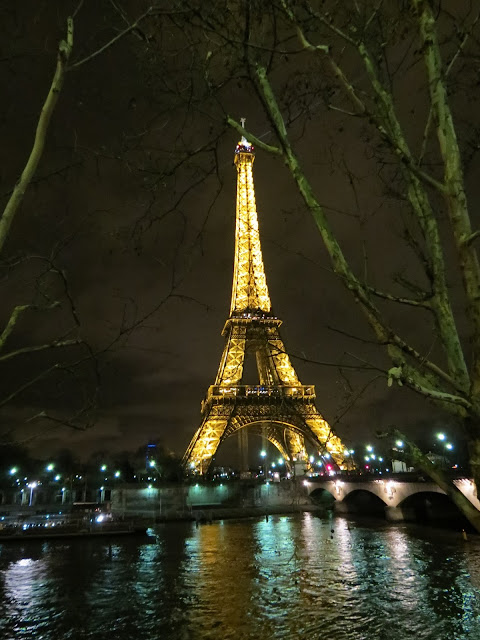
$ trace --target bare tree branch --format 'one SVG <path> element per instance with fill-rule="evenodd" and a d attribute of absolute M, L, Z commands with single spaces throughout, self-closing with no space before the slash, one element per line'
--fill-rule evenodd
<path fill-rule="evenodd" d="M 43 310 L 50 310 L 58 307 L 60 303 L 56 301 L 51 304 L 45 307 L 40 307 L 37 305 L 25 304 L 27 305 L 18 305 L 14 308 L 6 325 L 5 328 L 0 336 L 0 349 L 3 348 L 8 338 L 14 329 L 19 318 L 24 312 L 31 309 L 36 311 Z"/>
<path fill-rule="evenodd" d="M 63 85 L 68 62 L 73 46 L 73 20 L 70 16 L 67 20 L 67 39 L 60 41 L 58 49 L 56 70 L 48 94 L 41 111 L 37 126 L 34 143 L 26 165 L 8 201 L 0 219 L 0 254 L 7 239 L 10 227 L 23 199 L 25 192 L 33 177 L 44 150 L 46 137 L 50 121 Z"/>
<path fill-rule="evenodd" d="M 75 69 L 95 58 L 117 42 L 126 35 L 138 27 L 141 21 L 152 14 L 153 8 L 151 5 L 150 7 L 125 29 L 118 34 L 104 45 L 92 53 L 68 66 L 68 70 Z"/>

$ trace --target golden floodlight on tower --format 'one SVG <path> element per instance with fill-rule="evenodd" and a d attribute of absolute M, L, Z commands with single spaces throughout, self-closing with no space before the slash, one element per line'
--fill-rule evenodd
<path fill-rule="evenodd" d="M 236 221 L 234 269 L 230 313 L 223 330 L 225 344 L 214 386 L 210 386 L 201 406 L 201 424 L 192 439 L 183 459 L 184 467 L 191 473 L 206 473 L 218 448 L 224 440 L 242 429 L 260 433 L 276 447 L 289 466 L 296 460 L 307 461 L 306 442 L 342 469 L 345 464 L 346 449 L 316 408 L 314 385 L 301 385 L 280 335 L 281 320 L 273 314 L 266 279 L 261 247 L 253 178 L 254 148 L 243 135 L 235 149 L 234 160 L 237 172 Z M 258 377 L 256 381 L 243 381 L 245 356 L 249 353 L 255 354 Z"/>

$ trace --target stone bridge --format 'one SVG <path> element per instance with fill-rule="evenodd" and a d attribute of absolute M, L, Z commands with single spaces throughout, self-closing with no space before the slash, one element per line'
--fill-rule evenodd
<path fill-rule="evenodd" d="M 443 490 L 433 483 L 406 476 L 401 478 L 373 478 L 369 480 L 358 478 L 331 479 L 315 478 L 303 480 L 304 485 L 312 501 L 319 502 L 326 502 L 325 495 L 334 497 L 334 509 L 340 513 L 379 514 L 383 511 L 387 519 L 393 521 L 409 519 L 416 520 L 415 513 L 421 507 L 424 511 L 434 508 L 437 512 L 436 516 L 454 516 L 454 506 Z M 477 497 L 473 480 L 466 478 L 459 478 L 453 481 L 457 487 L 476 508 L 480 510 L 480 502 Z"/>

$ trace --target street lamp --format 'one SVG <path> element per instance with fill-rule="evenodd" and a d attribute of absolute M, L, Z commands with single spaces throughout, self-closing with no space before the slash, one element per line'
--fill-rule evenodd
<path fill-rule="evenodd" d="M 161 479 L 160 471 L 158 470 L 156 461 L 152 459 L 148 461 L 148 465 L 152 471 L 154 471 L 157 477 L 152 479 L 154 482 Z M 157 485 L 158 498 L 159 514 L 160 519 L 162 515 L 162 491 L 161 486 Z M 149 485 L 149 489 L 153 488 L 153 485 Z M 118 473 L 120 476 L 120 472 L 115 472 Z M 115 473 L 116 477 L 119 477 L 116 475 Z M 199 485 L 194 485 L 197 486 Z"/>
<path fill-rule="evenodd" d="M 268 478 L 267 477 L 266 458 L 267 454 L 265 450 L 262 450 L 260 453 L 261 458 L 262 456 L 263 462 L 263 468 L 264 478 Z"/>
<path fill-rule="evenodd" d="M 402 448 L 404 447 L 404 442 L 401 440 L 397 440 L 395 444 L 396 444 L 397 447 Z"/>
<path fill-rule="evenodd" d="M 33 491 L 37 486 L 37 482 L 32 482 L 27 485 L 30 489 L 29 506 L 32 506 L 33 500 Z"/>
<path fill-rule="evenodd" d="M 17 467 L 13 467 L 9 470 L 9 474 L 12 475 L 16 475 L 18 471 L 18 468 Z"/>
<path fill-rule="evenodd" d="M 445 441 L 446 439 L 446 435 L 443 433 L 438 433 L 437 435 L 437 439 L 441 441 Z"/>
<path fill-rule="evenodd" d="M 46 471 L 50 472 L 54 470 L 55 465 L 53 463 L 49 463 L 46 467 Z"/>

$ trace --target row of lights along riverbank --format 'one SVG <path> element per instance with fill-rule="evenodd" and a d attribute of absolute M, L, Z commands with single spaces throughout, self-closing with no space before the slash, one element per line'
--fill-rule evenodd
<path fill-rule="evenodd" d="M 21 465 L 12 466 L 3 477 L 12 479 L 10 485 L 31 493 L 43 485 L 65 484 L 61 491 L 86 481 L 87 474 L 91 481 L 103 483 L 126 481 L 121 471 L 105 463 L 99 464 L 96 473 L 93 467 L 82 473 L 57 473 L 57 463 L 49 462 L 32 474 L 31 469 L 22 471 Z M 337 470 L 328 452 L 320 453 L 318 457 L 310 456 L 307 461 L 287 466 L 283 457 L 268 453 L 266 449 L 260 450 L 261 466 L 250 471 L 249 476 L 266 481 L 273 480 L 288 479 L 295 475 L 321 476 L 336 475 Z M 397 440 L 391 450 L 386 453 L 378 453 L 371 444 L 365 445 L 363 455 L 360 450 L 355 457 L 355 449 L 345 450 L 344 455 L 353 457 L 360 472 L 379 474 L 405 472 L 409 470 L 404 459 L 407 449 L 403 441 Z M 444 432 L 435 433 L 432 450 L 426 454 L 432 459 L 454 469 L 458 468 L 458 464 L 453 464 L 449 457 L 455 447 Z M 162 480 L 162 473 L 155 458 L 148 457 L 144 471 L 133 475 L 127 480 L 155 484 Z M 240 478 L 242 474 L 228 467 L 223 467 L 221 471 L 213 470 L 209 477 L 214 480 Z"/>

